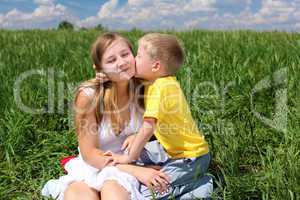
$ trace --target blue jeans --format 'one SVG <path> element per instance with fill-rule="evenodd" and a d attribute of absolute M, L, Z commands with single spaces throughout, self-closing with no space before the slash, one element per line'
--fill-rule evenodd
<path fill-rule="evenodd" d="M 205 198 L 209 198 L 212 192 L 213 188 L 213 182 L 211 177 L 205 174 L 209 166 L 210 161 L 211 157 L 209 153 L 199 157 L 194 158 L 174 159 L 170 159 L 167 154 L 162 147 L 157 141 L 153 141 L 147 143 L 137 163 L 142 163 L 146 165 L 158 165 L 162 166 L 162 170 L 171 178 L 170 186 L 165 194 L 153 193 L 146 185 L 141 185 L 140 190 L 144 197 L 151 199 L 181 199 L 179 200 L 188 199 Z"/>

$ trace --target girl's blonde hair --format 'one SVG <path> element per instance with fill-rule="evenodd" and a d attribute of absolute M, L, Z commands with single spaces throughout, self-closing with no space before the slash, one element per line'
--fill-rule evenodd
<path fill-rule="evenodd" d="M 184 56 L 185 58 L 183 46 L 175 36 L 169 34 L 155 33 L 149 33 L 140 38 L 139 42 L 141 42 L 145 45 L 146 51 L 151 58 L 153 59 L 157 59 L 162 62 L 163 65 L 166 69 L 169 74 L 174 75 L 184 62 Z"/>
<path fill-rule="evenodd" d="M 89 107 L 80 112 L 83 114 L 86 112 L 90 111 L 91 108 L 97 108 L 95 113 L 97 124 L 100 124 L 102 118 L 104 113 L 107 113 L 110 119 L 113 130 L 118 135 L 120 130 L 119 123 L 121 119 L 119 109 L 117 105 L 117 90 L 116 85 L 113 81 L 102 82 L 94 78 L 90 80 L 86 81 L 80 85 L 75 94 L 75 106 L 78 96 L 79 92 L 84 88 L 91 88 L 95 90 L 93 101 Z M 126 42 L 132 53 L 132 46 L 128 40 L 117 33 L 105 33 L 97 38 L 97 39 L 93 44 L 91 50 L 91 56 L 94 63 L 96 72 L 101 72 L 102 68 L 101 63 L 103 55 L 106 50 L 114 41 L 119 40 Z M 133 77 L 129 83 L 129 99 L 134 101 L 134 103 L 138 104 L 143 108 L 143 99 L 137 99 L 143 91 L 140 86 L 141 86 L 141 82 Z"/>

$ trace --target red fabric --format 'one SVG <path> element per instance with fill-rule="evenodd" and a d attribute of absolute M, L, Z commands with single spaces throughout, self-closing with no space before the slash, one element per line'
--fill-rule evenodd
<path fill-rule="evenodd" d="M 65 166 L 67 162 L 68 162 L 72 159 L 76 157 L 77 156 L 68 156 L 66 157 L 61 159 L 60 162 L 61 167 L 63 168 L 65 173 L 67 173 L 66 169 L 65 171 Z"/>

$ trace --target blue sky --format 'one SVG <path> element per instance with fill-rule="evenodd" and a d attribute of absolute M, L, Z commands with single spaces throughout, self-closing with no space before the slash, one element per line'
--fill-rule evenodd
<path fill-rule="evenodd" d="M 71 22 L 77 27 L 93 27 L 100 23 L 105 26 L 111 29 L 131 29 L 134 27 L 146 30 L 167 29 L 177 29 L 181 30 L 194 28 L 211 29 L 243 29 L 296 31 L 300 33 L 300 0 L 151 0 L 110 0 L 106 1 L 102 0 L 92 1 L 78 0 L 74 1 L 66 0 L 0 0 L 0 28 L 8 29 L 55 28 L 61 20 L 67 20 Z"/>

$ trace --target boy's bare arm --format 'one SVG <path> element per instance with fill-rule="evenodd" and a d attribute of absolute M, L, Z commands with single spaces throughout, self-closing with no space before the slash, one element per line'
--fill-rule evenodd
<path fill-rule="evenodd" d="M 134 161 L 138 159 L 140 155 L 140 154 L 143 149 L 145 145 L 149 140 L 154 133 L 156 121 L 156 119 L 152 118 L 145 118 L 141 128 L 140 129 L 136 136 L 129 153 L 129 159 L 132 161 Z"/>
<path fill-rule="evenodd" d="M 135 138 L 130 149 L 129 154 L 116 154 L 110 151 L 108 151 L 103 154 L 105 156 L 111 156 L 113 159 L 112 165 L 119 164 L 126 164 L 131 163 L 135 161 L 139 158 L 141 152 L 146 144 L 154 133 L 156 121 L 156 119 L 152 118 L 145 118 L 144 121 Z"/>

